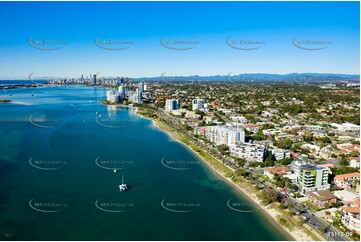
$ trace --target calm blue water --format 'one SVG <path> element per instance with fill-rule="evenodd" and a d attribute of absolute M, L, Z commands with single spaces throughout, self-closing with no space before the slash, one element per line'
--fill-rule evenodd
<path fill-rule="evenodd" d="M 32 80 L 34 81 L 26 80 L 0 80 L 0 86 L 11 85 L 28 84 L 35 84 L 33 83 L 42 84 L 46 84 L 47 82 L 48 81 L 40 80 Z"/>
<path fill-rule="evenodd" d="M 104 106 L 97 103 L 106 96 L 106 89 L 75 86 L 69 87 L 60 86 L 4 90 L 0 90 L 0 99 L 11 99 L 13 103 L 0 103 L 0 240 L 287 240 L 286 235 L 260 214 L 258 210 L 233 188 L 204 164 L 191 152 L 182 145 L 173 141 L 163 132 L 153 126 L 151 121 L 138 117 L 131 108 Z M 120 192 L 118 186 L 123 178 L 130 188 L 125 192 Z M 114 174 L 113 168 L 120 169 Z M 96 118 L 96 111 L 101 115 Z"/>

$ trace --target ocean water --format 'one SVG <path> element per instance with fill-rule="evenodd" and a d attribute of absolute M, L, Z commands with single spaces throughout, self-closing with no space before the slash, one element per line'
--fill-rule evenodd
<path fill-rule="evenodd" d="M 25 88 L 8 90 L 0 90 L 0 99 L 11 99 L 13 103 L 0 103 L 0 240 L 286 240 L 291 239 L 267 218 L 238 191 L 208 167 L 184 146 L 170 139 L 168 135 L 152 125 L 152 122 L 136 115 L 134 110 L 122 107 L 100 105 L 99 101 L 106 96 L 106 89 L 75 86 L 55 86 L 53 87 Z M 122 175 L 129 188 L 126 192 L 120 192 L 118 187 L 122 182 Z"/>
<path fill-rule="evenodd" d="M 48 82 L 45 80 L 38 80 L 34 79 L 36 80 L 0 80 L 0 86 L 11 85 L 30 84 L 45 84 Z"/>

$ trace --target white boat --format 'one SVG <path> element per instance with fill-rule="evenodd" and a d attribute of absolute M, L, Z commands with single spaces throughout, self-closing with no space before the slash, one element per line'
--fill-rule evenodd
<path fill-rule="evenodd" d="M 124 183 L 123 173 L 122 176 L 122 183 L 123 184 L 119 185 L 120 192 L 127 190 L 128 188 L 127 184 Z"/>
<path fill-rule="evenodd" d="M 114 169 L 114 173 L 118 172 L 117 171 L 117 169 Z"/>

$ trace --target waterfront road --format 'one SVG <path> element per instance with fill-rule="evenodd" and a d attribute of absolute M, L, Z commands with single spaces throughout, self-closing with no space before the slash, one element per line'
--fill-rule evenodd
<path fill-rule="evenodd" d="M 290 196 L 284 193 L 273 188 L 269 183 L 259 179 L 255 177 L 255 173 L 259 173 L 259 170 L 255 169 L 256 170 L 250 171 L 254 174 L 254 182 L 263 183 L 266 190 L 276 192 L 279 200 L 286 202 L 293 205 L 294 212 L 298 215 L 302 217 L 304 221 L 317 231 L 321 233 L 324 237 L 330 241 L 346 241 L 350 240 L 346 235 L 346 234 L 340 231 L 330 224 L 326 222 L 308 209 L 306 205 L 302 204 L 298 201 Z M 198 145 L 221 160 L 227 165 L 234 169 L 239 168 L 233 164 L 216 150 L 201 142 L 197 139 L 188 135 L 187 131 L 183 129 L 179 122 L 177 118 L 171 116 L 161 109 L 157 109 L 158 115 L 162 118 L 167 120 L 172 123 L 175 128 L 179 130 L 190 139 Z M 224 119 L 223 116 L 224 121 L 230 121 Z M 219 113 L 218 116 L 222 117 Z"/>

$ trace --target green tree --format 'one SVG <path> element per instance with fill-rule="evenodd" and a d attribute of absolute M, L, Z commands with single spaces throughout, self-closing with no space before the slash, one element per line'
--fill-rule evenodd
<path fill-rule="evenodd" d="M 278 163 L 280 165 L 287 165 L 291 164 L 292 160 L 292 158 L 284 158 L 275 162 Z"/>
<path fill-rule="evenodd" d="M 224 155 L 228 155 L 229 153 L 229 147 L 225 144 L 221 144 L 223 145 L 220 145 L 217 147 L 220 152 Z"/>
<path fill-rule="evenodd" d="M 341 161 L 340 159 L 339 165 L 344 166 L 349 166 L 349 162 L 346 156 L 342 156 Z"/>
<path fill-rule="evenodd" d="M 277 196 L 276 192 L 272 191 L 263 190 L 260 194 L 259 196 L 262 202 L 266 204 L 267 205 L 272 203 L 276 201 L 277 201 Z"/>
<path fill-rule="evenodd" d="M 265 158 L 264 166 L 274 166 L 275 163 L 274 160 L 272 153 L 269 153 L 266 159 Z"/>

